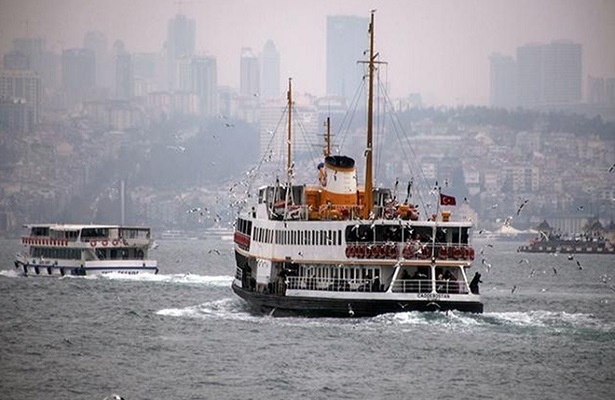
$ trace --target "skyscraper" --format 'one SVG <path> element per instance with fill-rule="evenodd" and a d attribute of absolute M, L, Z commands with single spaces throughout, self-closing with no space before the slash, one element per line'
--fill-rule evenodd
<path fill-rule="evenodd" d="M 261 56 L 262 74 L 262 79 L 261 92 L 262 97 L 267 98 L 278 97 L 280 94 L 280 56 L 272 40 L 268 40 L 265 45 Z"/>
<path fill-rule="evenodd" d="M 115 94 L 117 99 L 128 100 L 134 96 L 134 78 L 131 53 L 121 52 L 116 55 L 115 70 Z"/>
<path fill-rule="evenodd" d="M 369 19 L 351 16 L 327 16 L 327 58 L 326 62 L 327 78 L 327 95 L 332 96 L 339 96 L 347 99 L 351 99 L 360 83 L 364 67 L 356 62 L 366 59 L 364 52 L 368 47 L 368 33 Z"/>
<path fill-rule="evenodd" d="M 258 97 L 260 94 L 260 76 L 259 61 L 255 54 L 253 53 L 251 48 L 244 47 L 246 48 L 242 48 L 240 60 L 240 95 L 245 96 L 253 96 Z"/>
<path fill-rule="evenodd" d="M 582 100 L 582 45 L 569 41 L 555 41 L 544 46 L 543 54 L 544 60 L 544 101 L 548 104 L 555 104 L 578 103 Z"/>
<path fill-rule="evenodd" d="M 202 116 L 214 116 L 218 114 L 218 99 L 217 66 L 216 58 L 210 56 L 206 57 L 197 57 L 193 62 L 193 82 L 196 94 L 200 97 L 201 105 L 200 103 Z"/>
<path fill-rule="evenodd" d="M 108 53 L 107 36 L 101 31 L 89 31 L 84 35 L 83 47 L 92 51 L 95 55 L 96 71 L 96 86 L 100 87 L 111 88 L 113 87 L 111 77 L 112 77 L 111 70 L 111 65 L 113 65 Z"/>
<path fill-rule="evenodd" d="M 549 106 L 565 104 L 578 103 L 582 101 L 582 48 L 580 44 L 567 41 L 555 41 L 548 44 L 531 44 L 517 48 L 517 70 L 518 92 L 518 104 L 523 107 L 542 106 Z"/>
<path fill-rule="evenodd" d="M 26 114 L 25 117 L 27 121 L 27 125 L 30 127 L 40 122 L 41 108 L 41 82 L 39 77 L 35 72 L 28 70 L 0 70 L 0 98 L 8 99 L 14 104 L 22 104 Z"/>
<path fill-rule="evenodd" d="M 167 77 L 169 89 L 173 90 L 177 88 L 177 61 L 182 58 L 186 57 L 190 57 L 194 54 L 195 48 L 195 43 L 196 27 L 195 20 L 187 18 L 185 15 L 178 14 L 173 18 L 168 21 L 167 39 L 166 44 L 167 66 Z"/>
<path fill-rule="evenodd" d="M 93 50 L 79 48 L 64 50 L 62 54 L 62 86 L 66 93 L 70 104 L 73 104 L 85 100 L 95 87 L 96 77 L 96 71 L 95 56 Z"/>
<path fill-rule="evenodd" d="M 513 57 L 495 53 L 490 56 L 490 103 L 492 107 L 505 108 L 515 108 L 517 104 L 517 82 L 516 78 L 517 72 L 516 64 Z"/>

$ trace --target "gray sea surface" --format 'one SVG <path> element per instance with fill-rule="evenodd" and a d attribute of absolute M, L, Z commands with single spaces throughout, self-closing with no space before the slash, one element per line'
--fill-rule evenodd
<path fill-rule="evenodd" d="M 458 313 L 400 313 L 362 319 L 316 319 L 255 316 L 229 289 L 235 269 L 231 241 L 211 240 L 162 241 L 153 254 L 162 270 L 159 275 L 49 278 L 20 276 L 13 267 L 13 255 L 22 247 L 18 240 L 0 240 L 0 399 L 40 399 L 103 400 L 115 393 L 127 399 L 542 399 L 612 399 L 615 392 L 615 256 L 605 255 L 575 255 L 573 261 L 562 255 L 517 253 L 518 242 L 475 241 L 478 259 L 469 274 L 478 269 L 483 274 L 481 290 L 486 312 L 481 315 Z"/>

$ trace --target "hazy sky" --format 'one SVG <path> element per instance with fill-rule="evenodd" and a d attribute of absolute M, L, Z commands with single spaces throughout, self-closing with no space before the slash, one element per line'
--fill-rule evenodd
<path fill-rule="evenodd" d="M 281 78 L 293 77 L 295 90 L 320 95 L 325 94 L 326 15 L 352 15 L 368 17 L 370 9 L 376 9 L 376 44 L 383 60 L 388 62 L 388 76 L 392 96 L 404 96 L 411 92 L 421 92 L 430 103 L 451 104 L 487 104 L 489 96 L 489 53 L 498 52 L 514 56 L 516 47 L 531 42 L 548 42 L 559 39 L 573 40 L 583 45 L 584 75 L 615 77 L 615 0 L 400 0 L 378 1 L 350 0 L 314 0 L 304 1 L 280 0 L 188 0 L 180 4 L 173 0 L 0 0 L 0 53 L 9 50 L 13 37 L 44 36 L 48 47 L 58 52 L 63 48 L 82 46 L 84 34 L 92 29 L 106 32 L 110 47 L 116 39 L 123 39 L 129 52 L 160 51 L 166 36 L 167 20 L 175 15 L 180 7 L 182 12 L 197 21 L 197 52 L 215 56 L 218 61 L 219 84 L 237 87 L 239 79 L 239 56 L 242 47 L 251 47 L 259 53 L 268 39 L 272 39 L 281 54 Z"/>

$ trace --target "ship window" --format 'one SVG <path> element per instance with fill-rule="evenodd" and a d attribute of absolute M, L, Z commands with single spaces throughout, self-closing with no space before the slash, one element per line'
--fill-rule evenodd
<path fill-rule="evenodd" d="M 332 237 L 330 243 L 332 245 L 336 245 L 337 239 L 337 233 L 336 231 L 332 231 Z"/>

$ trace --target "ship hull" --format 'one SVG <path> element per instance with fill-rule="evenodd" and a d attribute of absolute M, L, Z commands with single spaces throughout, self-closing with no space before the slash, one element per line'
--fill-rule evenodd
<path fill-rule="evenodd" d="M 38 276 L 42 277 L 47 276 L 83 276 L 102 275 L 112 273 L 116 273 L 126 275 L 157 274 L 159 271 L 155 263 L 130 264 L 125 262 L 121 263 L 104 262 L 104 263 L 99 262 L 94 265 L 87 265 L 83 266 L 77 265 L 63 265 L 62 263 L 32 264 L 26 264 L 18 260 L 14 262 L 15 269 L 25 276 Z"/>
<path fill-rule="evenodd" d="M 233 282 L 232 290 L 249 305 L 252 310 L 258 313 L 276 316 L 332 317 L 371 317 L 382 314 L 415 311 L 423 311 L 427 312 L 455 310 L 464 312 L 483 313 L 483 304 L 478 301 L 474 302 L 443 299 L 414 300 L 410 299 L 378 299 L 314 297 L 310 296 L 289 296 L 261 293 L 245 289 Z"/>

